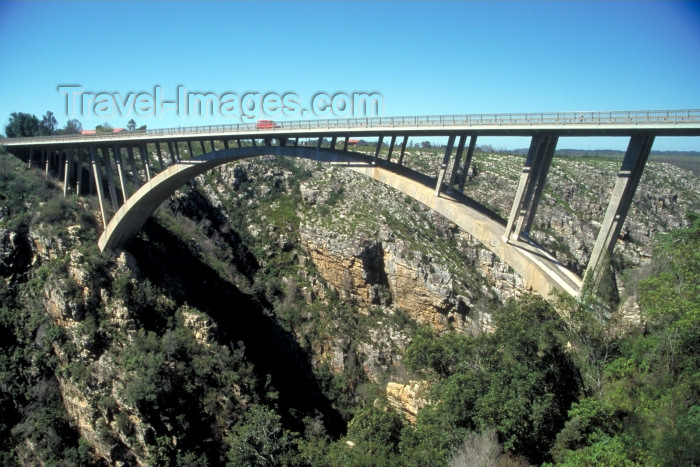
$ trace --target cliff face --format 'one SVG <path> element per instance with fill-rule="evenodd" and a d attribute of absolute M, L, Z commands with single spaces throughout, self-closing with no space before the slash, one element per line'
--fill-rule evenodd
<path fill-rule="evenodd" d="M 452 278 L 448 271 L 438 265 L 426 265 L 417 260 L 403 242 L 386 235 L 383 240 L 365 240 L 334 237 L 333 232 L 304 227 L 300 230 L 301 242 L 321 276 L 340 294 L 342 299 L 347 300 L 364 310 L 372 306 L 392 306 L 404 310 L 420 325 L 429 325 L 440 331 L 448 330 L 450 322 L 458 328 L 464 328 L 465 312 L 470 302 L 466 297 L 456 296 L 451 286 Z"/>
<path fill-rule="evenodd" d="M 1 292 L 17 301 L 17 309 L 34 309 L 47 320 L 24 338 L 34 346 L 47 341 L 57 362 L 46 377 L 56 384 L 68 420 L 89 448 L 91 462 L 115 465 L 148 465 L 186 462 L 188 452 L 207 452 L 209 463 L 223 463 L 252 406 L 262 402 L 283 407 L 286 426 L 300 432 L 310 428 L 297 418 L 313 419 L 336 437 L 344 430 L 335 417 L 381 386 L 391 406 L 411 423 L 426 402 L 427 385 L 406 370 L 402 359 L 418 326 L 428 326 L 439 332 L 477 333 L 491 330 L 489 307 L 532 291 L 527 283 L 478 242 L 446 220 L 404 196 L 349 171 L 303 162 L 287 163 L 269 158 L 225 166 L 198 178 L 163 205 L 151 230 L 146 230 L 130 252 L 107 258 L 96 253 L 93 229 L 72 219 L 68 225 L 45 223 L 0 228 L 0 275 L 5 280 Z M 553 167 L 555 187 L 544 195 L 535 236 L 575 269 L 586 264 L 602 208 L 605 175 L 615 176 L 610 164 L 592 168 L 567 162 Z M 664 165 L 643 180 L 617 250 L 627 264 L 643 264 L 650 257 L 652 236 L 682 223 L 682 211 L 700 206 L 697 180 Z M 517 178 L 517 172 L 500 166 L 502 160 L 484 155 L 473 175 L 472 193 L 499 210 L 508 208 L 507 189 Z M 25 465 L 41 464 L 46 456 L 29 436 L 21 457 Z M 156 264 L 171 255 L 186 265 L 184 271 L 157 270 Z M 354 394 L 347 402 L 330 395 L 341 386 Z M 279 370 L 292 360 L 309 362 L 309 368 Z M 591 189 L 573 175 L 577 171 L 601 186 Z M 257 333 L 262 323 L 271 326 L 267 342 Z M 248 359 L 263 353 L 254 372 Z M 230 295 L 215 301 L 224 283 Z M 319 376 L 327 366 L 331 375 Z M 9 383 L 0 381 L 3 392 Z"/>

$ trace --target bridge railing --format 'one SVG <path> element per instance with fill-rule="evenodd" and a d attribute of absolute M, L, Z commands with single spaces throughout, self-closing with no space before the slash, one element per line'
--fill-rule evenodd
<path fill-rule="evenodd" d="M 600 125 L 627 124 L 633 125 L 652 124 L 671 125 L 685 123 L 700 123 L 700 109 L 687 110 L 614 111 L 606 112 L 592 112 L 588 111 L 572 112 L 481 114 L 418 116 L 303 120 L 281 121 L 275 123 L 275 128 L 257 126 L 256 122 L 224 125 L 210 125 L 146 130 L 124 131 L 117 133 L 78 134 L 4 139 L 0 143 L 47 143 L 76 141 L 83 142 L 107 137 L 110 141 L 135 140 L 173 136 L 188 136 L 244 133 L 249 134 L 258 133 L 262 135 L 274 130 L 293 130 L 348 129 L 375 129 L 405 127 L 427 128 L 465 126 L 512 126 L 581 125 Z"/>

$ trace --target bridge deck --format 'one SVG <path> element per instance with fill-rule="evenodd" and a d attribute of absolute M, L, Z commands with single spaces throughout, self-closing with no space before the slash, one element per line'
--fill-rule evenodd
<path fill-rule="evenodd" d="M 122 142 L 149 142 L 220 138 L 225 137 L 246 139 L 272 137 L 276 138 L 317 137 L 338 135 L 345 136 L 378 136 L 385 135 L 430 136 L 446 136 L 452 134 L 488 136 L 531 136 L 539 134 L 547 134 L 559 136 L 628 136 L 639 133 L 650 133 L 656 136 L 700 136 L 700 110 L 664 110 L 660 111 L 527 113 L 513 114 L 489 114 L 372 118 L 332 119 L 276 122 L 276 128 L 257 128 L 256 123 L 172 128 L 88 135 L 65 135 L 2 139 L 0 144 L 26 147 L 49 144 L 53 146 L 74 146 Z"/>

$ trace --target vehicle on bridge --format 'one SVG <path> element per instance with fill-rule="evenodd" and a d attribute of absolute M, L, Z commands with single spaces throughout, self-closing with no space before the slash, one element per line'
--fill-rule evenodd
<path fill-rule="evenodd" d="M 256 124 L 256 129 L 272 129 L 277 128 L 277 126 L 275 122 L 271 120 L 258 120 Z"/>

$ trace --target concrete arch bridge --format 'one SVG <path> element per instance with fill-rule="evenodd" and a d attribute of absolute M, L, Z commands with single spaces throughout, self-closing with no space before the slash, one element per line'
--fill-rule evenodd
<path fill-rule="evenodd" d="M 276 155 L 305 158 L 348 168 L 386 184 L 419 201 L 447 218 L 478 240 L 516 271 L 539 293 L 548 298 L 557 290 L 578 297 L 584 279 L 590 275 L 595 281 L 601 273 L 605 257 L 611 252 L 618 237 L 656 136 L 700 136 L 700 110 L 677 110 L 673 111 L 591 112 L 474 115 L 295 121 L 264 125 L 248 124 L 137 131 L 112 134 L 80 135 L 5 139 L 0 142 L 32 167 L 38 165 L 47 177 L 53 175 L 62 180 L 64 197 L 69 193 L 98 195 L 104 228 L 99 240 L 101 250 L 117 250 L 137 233 L 159 205 L 187 181 L 220 165 L 245 158 L 266 155 Z M 570 271 L 529 238 L 559 136 L 627 136 L 629 141 L 584 278 Z M 532 138 L 507 220 L 501 218 L 465 194 L 466 178 L 478 136 L 526 136 Z M 407 168 L 403 163 L 409 137 L 447 137 L 447 144 L 437 173 L 426 174 Z M 373 155 L 351 151 L 351 138 L 377 138 Z M 311 146 L 299 144 L 302 139 L 314 141 Z M 202 154 L 191 157 L 197 145 Z M 386 140 L 389 152 L 383 154 Z"/>

